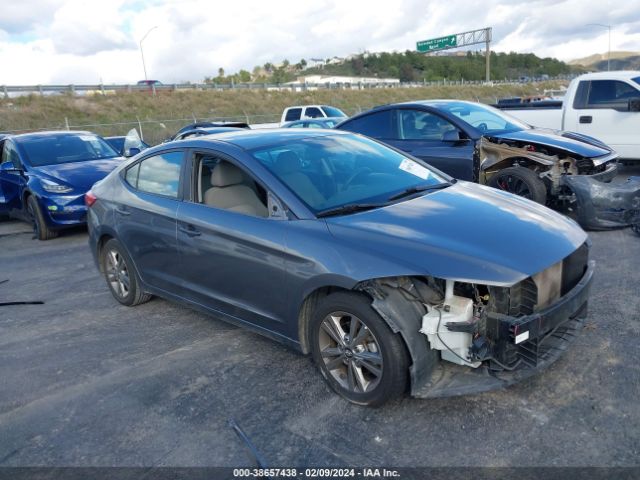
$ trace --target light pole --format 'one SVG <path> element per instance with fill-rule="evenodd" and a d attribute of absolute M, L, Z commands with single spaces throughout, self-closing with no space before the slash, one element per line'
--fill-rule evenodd
<path fill-rule="evenodd" d="M 594 23 L 592 24 L 588 24 L 588 26 L 597 26 L 605 28 L 609 29 L 608 30 L 608 45 L 607 64 L 607 71 L 610 71 L 610 66 L 611 44 L 611 25 L 600 24 L 598 23 Z"/>
<path fill-rule="evenodd" d="M 144 79 L 148 81 L 143 49 L 142 43 L 146 38 L 154 29 L 158 28 L 158 26 L 153 26 L 153 27 L 149 29 L 141 39 L 139 42 L 140 50 L 141 54 L 144 73 Z"/>

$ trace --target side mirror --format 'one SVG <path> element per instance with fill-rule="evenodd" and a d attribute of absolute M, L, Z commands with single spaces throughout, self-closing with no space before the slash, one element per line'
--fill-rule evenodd
<path fill-rule="evenodd" d="M 630 98 L 628 102 L 628 111 L 633 112 L 639 112 L 640 110 L 640 98 Z"/>
<path fill-rule="evenodd" d="M 140 153 L 141 151 L 141 149 L 136 147 L 131 147 L 124 152 L 125 157 L 132 157 Z"/>
<path fill-rule="evenodd" d="M 443 133 L 442 137 L 442 141 L 445 142 L 457 142 L 461 140 L 459 131 L 457 129 L 455 130 L 449 130 Z"/>
<path fill-rule="evenodd" d="M 9 173 L 14 173 L 21 172 L 21 169 L 15 167 L 13 163 L 9 161 L 8 161 L 1 164 L 0 165 L 0 171 L 1 171 Z"/>

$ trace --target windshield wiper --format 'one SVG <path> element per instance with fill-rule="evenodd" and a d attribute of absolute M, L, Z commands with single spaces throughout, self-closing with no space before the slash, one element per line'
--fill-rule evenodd
<path fill-rule="evenodd" d="M 320 218 L 325 217 L 337 215 L 353 213 L 361 211 L 369 210 L 382 207 L 388 205 L 385 203 L 354 203 L 350 204 L 346 204 L 341 206 L 335 207 L 320 211 L 316 213 L 316 217 Z"/>
<path fill-rule="evenodd" d="M 428 185 L 419 185 L 408 188 L 388 198 L 389 201 L 393 201 L 416 193 L 442 189 L 452 185 L 450 182 L 445 182 L 436 184 Z"/>

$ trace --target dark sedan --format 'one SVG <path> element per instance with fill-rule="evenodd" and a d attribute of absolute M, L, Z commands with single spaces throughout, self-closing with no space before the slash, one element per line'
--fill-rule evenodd
<path fill-rule="evenodd" d="M 380 140 L 425 161 L 456 178 L 488 185 L 526 197 L 543 205 L 575 200 L 567 181 L 567 176 L 588 176 L 601 181 L 609 181 L 616 175 L 618 155 L 605 145 L 595 139 L 574 133 L 536 129 L 492 107 L 483 104 L 453 100 L 433 100 L 386 105 L 355 116 L 340 124 L 335 128 L 363 134 Z"/>
<path fill-rule="evenodd" d="M 182 140 L 188 138 L 227 132 L 237 131 L 241 129 L 240 127 L 196 127 L 198 128 L 189 129 L 182 131 L 174 136 L 173 140 Z"/>
<path fill-rule="evenodd" d="M 192 131 L 199 129 L 210 128 L 233 128 L 250 129 L 250 127 L 247 123 L 243 122 L 217 122 L 203 121 L 201 122 L 196 122 L 185 126 L 178 130 L 173 136 L 166 140 L 167 141 L 175 140 L 181 138 L 184 133 Z"/>
<path fill-rule="evenodd" d="M 0 140 L 2 155 L 0 163 L 0 213 L 32 222 L 36 237 L 45 240 L 55 237 L 61 229 L 84 224 L 86 215 L 86 207 L 84 203 L 84 195 L 94 183 L 103 178 L 123 161 L 118 153 L 102 138 L 89 132 L 42 132 L 10 136 Z"/>
<path fill-rule="evenodd" d="M 121 166 L 87 193 L 90 247 L 115 299 L 126 306 L 138 305 L 156 295 L 191 306 L 256 331 L 312 355 L 323 377 L 335 391 L 356 404 L 375 405 L 406 392 L 419 397 L 454 395 L 503 387 L 537 372 L 555 360 L 577 334 L 584 320 L 593 266 L 588 260 L 589 246 L 586 234 L 571 220 L 533 202 L 501 191 L 450 178 L 423 163 L 367 137 L 331 130 L 286 130 L 232 132 L 168 143 L 148 150 Z"/>

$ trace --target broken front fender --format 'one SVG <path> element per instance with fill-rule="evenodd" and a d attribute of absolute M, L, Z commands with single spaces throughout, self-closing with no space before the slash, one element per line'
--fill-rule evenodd
<path fill-rule="evenodd" d="M 578 221 L 583 228 L 593 230 L 624 227 L 640 223 L 640 177 L 631 177 L 623 184 L 604 183 L 598 176 L 567 175 L 562 177 L 562 182 L 576 195 Z"/>

